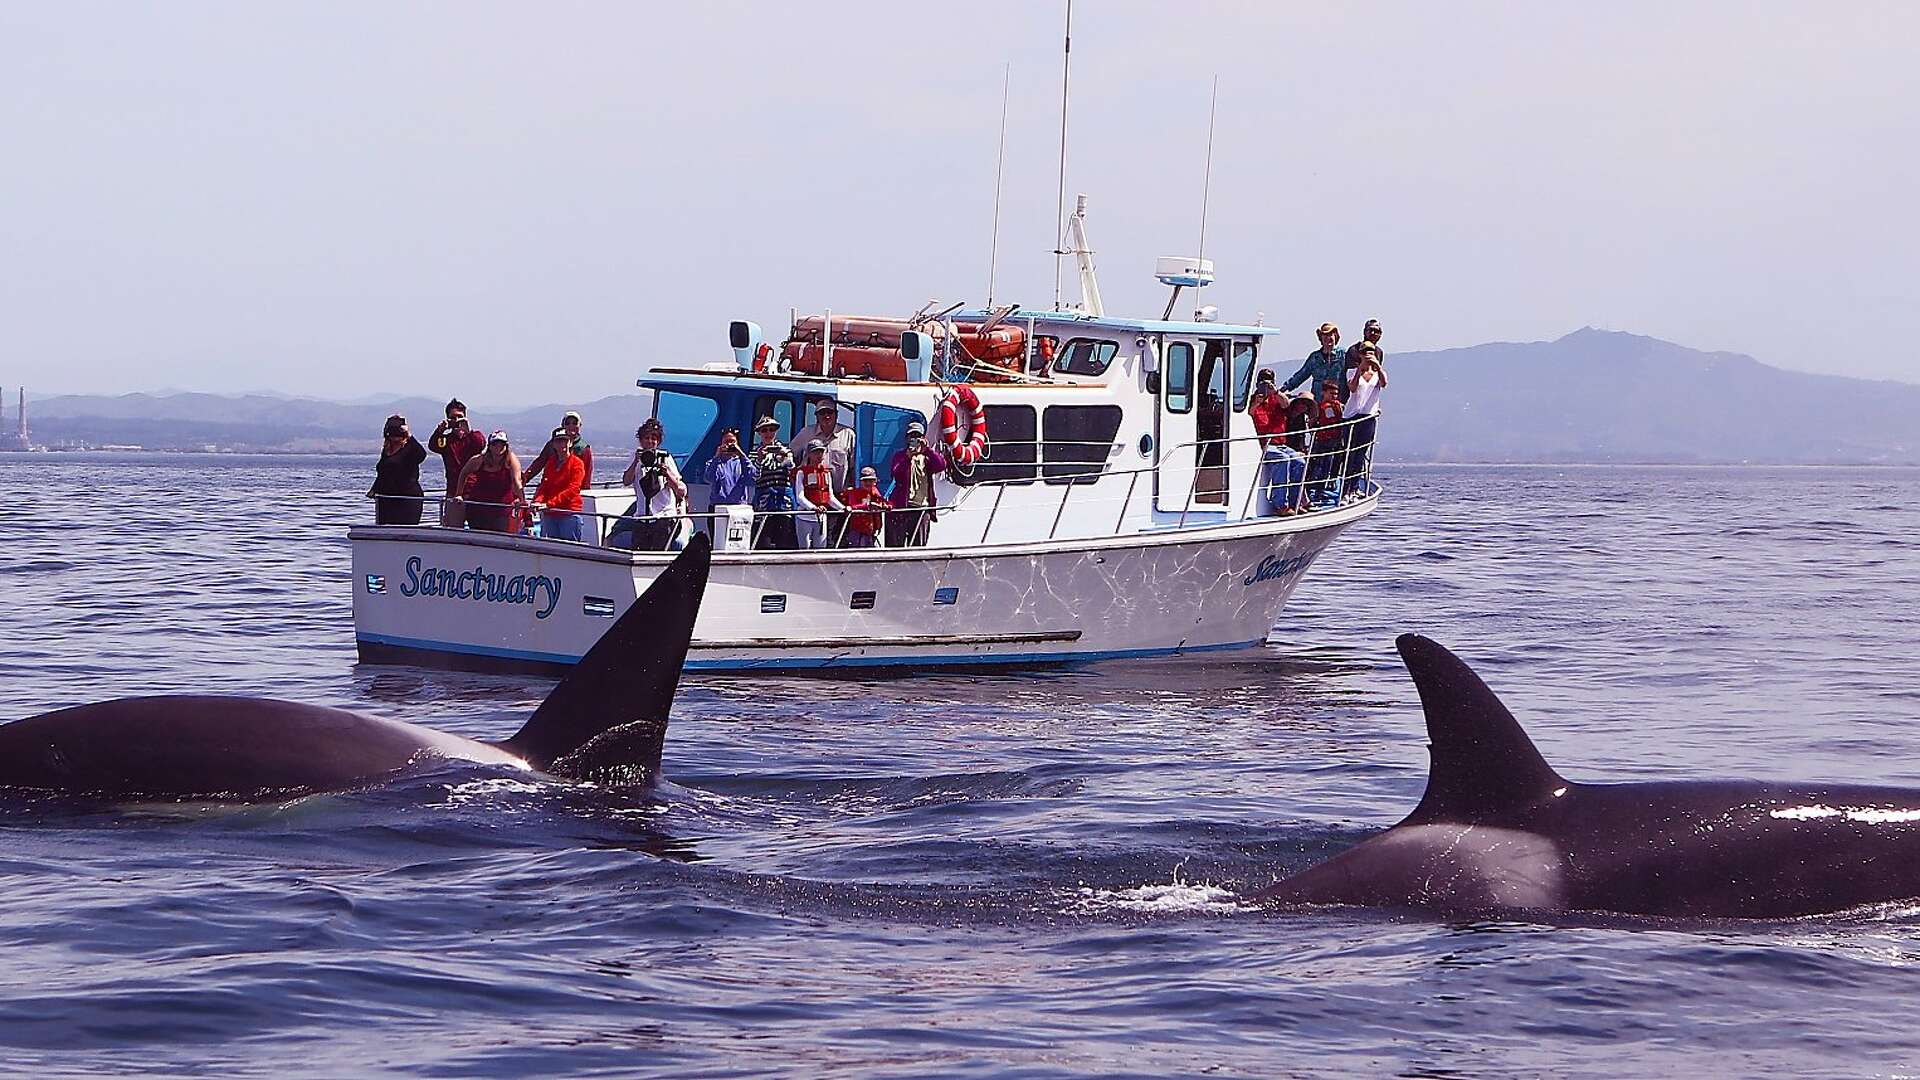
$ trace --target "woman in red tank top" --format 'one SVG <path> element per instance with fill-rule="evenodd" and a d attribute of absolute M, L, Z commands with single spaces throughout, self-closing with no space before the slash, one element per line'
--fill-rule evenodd
<path fill-rule="evenodd" d="M 457 488 L 465 502 L 465 520 L 469 527 L 478 530 L 509 533 L 518 531 L 518 505 L 524 501 L 520 464 L 511 451 L 505 431 L 496 431 L 490 436 L 485 452 L 469 460 L 461 472 Z"/>

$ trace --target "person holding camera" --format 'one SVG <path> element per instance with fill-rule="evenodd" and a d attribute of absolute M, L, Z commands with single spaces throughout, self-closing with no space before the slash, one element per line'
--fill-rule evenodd
<path fill-rule="evenodd" d="M 720 507 L 731 505 L 748 505 L 752 504 L 758 468 L 740 446 L 738 428 L 728 428 L 723 431 L 719 445 L 705 467 L 703 478 L 709 486 L 709 512 L 717 513 Z"/>
<path fill-rule="evenodd" d="M 906 431 L 906 447 L 893 455 L 890 466 L 893 483 L 890 500 L 894 512 L 888 515 L 886 525 L 886 543 L 888 547 L 921 546 L 926 544 L 936 501 L 933 479 L 944 473 L 948 466 L 948 458 L 926 441 L 924 424 L 914 420 L 908 424 Z"/>
<path fill-rule="evenodd" d="M 376 497 L 376 525 L 419 525 L 424 497 L 419 471 L 427 452 L 411 434 L 406 418 L 397 414 L 385 419 L 383 450 L 376 465 L 376 477 L 368 493 Z"/>
<path fill-rule="evenodd" d="M 631 546 L 633 550 L 667 551 L 678 535 L 687 488 L 671 454 L 661 449 L 665 429 L 657 418 L 650 418 L 635 433 L 639 445 L 622 476 L 622 483 L 634 487 L 637 502 L 631 516 L 616 524 L 617 532 L 631 520 Z"/>
<path fill-rule="evenodd" d="M 460 495 L 455 483 L 467 462 L 485 451 L 488 441 L 481 433 L 472 429 L 467 414 L 467 407 L 457 398 L 449 401 L 445 408 L 445 417 L 431 433 L 426 449 L 443 457 L 447 476 L 447 493 L 450 497 Z"/>
<path fill-rule="evenodd" d="M 570 454 L 583 466 L 585 479 L 581 487 L 590 489 L 593 485 L 593 458 L 591 445 L 584 440 L 581 429 L 582 421 L 580 414 L 575 411 L 566 411 L 559 426 L 568 434 Z M 556 460 L 549 450 L 543 447 L 542 451 L 527 468 L 523 478 L 526 483 L 533 484 L 546 468 Z"/>

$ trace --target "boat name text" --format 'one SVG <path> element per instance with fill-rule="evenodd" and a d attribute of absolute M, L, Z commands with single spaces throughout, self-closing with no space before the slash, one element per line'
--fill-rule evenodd
<path fill-rule="evenodd" d="M 421 556 L 409 557 L 405 565 L 406 581 L 398 586 L 402 595 L 410 597 L 418 595 L 536 606 L 535 618 L 544 620 L 549 617 L 558 605 L 562 587 L 561 579 L 544 575 L 506 575 L 486 572 L 480 565 L 466 571 L 424 566 Z"/>
<path fill-rule="evenodd" d="M 1260 582 L 1284 578 L 1296 574 L 1305 569 L 1312 556 L 1304 555 L 1283 559 L 1269 554 L 1243 581 L 1243 585 L 1250 586 Z"/>

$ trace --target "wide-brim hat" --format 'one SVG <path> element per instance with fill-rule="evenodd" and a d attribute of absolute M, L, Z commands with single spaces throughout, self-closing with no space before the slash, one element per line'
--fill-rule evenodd
<path fill-rule="evenodd" d="M 770 427 L 779 428 L 779 421 L 771 416 L 763 416 L 753 425 L 756 432 L 765 428 Z"/>

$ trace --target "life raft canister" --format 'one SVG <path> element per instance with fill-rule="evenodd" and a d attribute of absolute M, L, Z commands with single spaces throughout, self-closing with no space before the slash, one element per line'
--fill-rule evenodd
<path fill-rule="evenodd" d="M 985 416 L 975 392 L 966 384 L 956 384 L 947 388 L 941 399 L 939 414 L 941 437 L 948 448 L 955 464 L 964 468 L 973 465 L 986 456 L 988 445 Z"/>

